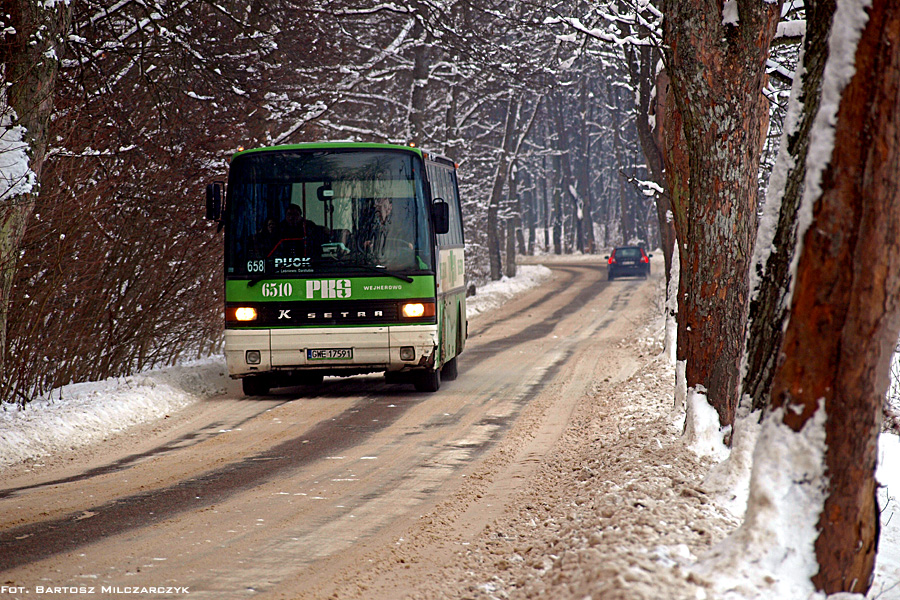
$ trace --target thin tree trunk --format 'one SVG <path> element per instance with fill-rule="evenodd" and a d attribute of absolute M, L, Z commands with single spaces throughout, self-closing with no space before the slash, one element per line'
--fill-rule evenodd
<path fill-rule="evenodd" d="M 521 233 L 521 221 L 519 217 L 519 212 L 521 205 L 518 198 L 518 184 L 517 175 L 513 167 L 508 179 L 508 186 L 510 198 L 510 205 L 517 208 L 516 213 L 507 217 L 506 222 L 507 231 L 506 238 L 506 261 L 504 271 L 504 275 L 508 277 L 515 277 L 516 273 L 516 253 L 517 233 Z"/>
<path fill-rule="evenodd" d="M 804 188 L 810 131 L 821 100 L 821 82 L 828 51 L 827 47 L 835 5 L 835 0 L 815 0 L 806 4 L 807 22 L 798 76 L 802 78 L 795 83 L 781 144 L 782 148 L 778 161 L 787 171 L 785 181 L 779 178 L 780 169 L 776 168 L 769 186 L 769 194 L 758 237 L 751 272 L 752 294 L 749 312 L 749 327 L 741 394 L 749 397 L 750 410 L 761 410 L 768 406 L 769 395 L 783 338 L 788 312 L 787 299 L 792 283 L 791 263 L 796 242 L 798 212 Z"/>
<path fill-rule="evenodd" d="M 488 209 L 488 248 L 491 280 L 496 281 L 502 277 L 502 266 L 499 211 L 504 188 L 507 180 L 510 149 L 514 138 L 518 108 L 518 100 L 511 98 L 507 104 L 505 131 L 497 162 Z"/>
<path fill-rule="evenodd" d="M 550 216 L 551 212 L 550 193 L 551 178 L 546 168 L 547 162 L 547 156 L 541 156 L 541 167 L 542 181 L 540 186 L 543 203 L 543 232 L 544 252 L 550 252 Z"/>
<path fill-rule="evenodd" d="M 412 88 L 410 97 L 409 118 L 410 139 L 421 147 L 427 140 L 425 128 L 426 114 L 428 109 L 426 95 L 428 80 L 429 58 L 429 47 L 426 43 L 426 33 L 421 23 L 417 20 L 412 33 L 415 42 L 412 76 Z"/>
<path fill-rule="evenodd" d="M 563 193 L 571 198 L 573 210 L 573 225 L 572 229 L 575 235 L 577 250 L 584 252 L 584 243 L 582 227 L 583 211 L 583 204 L 576 191 L 572 170 L 569 138 L 562 111 L 562 101 L 557 95 L 552 109 L 556 126 L 560 155 L 560 164 Z"/>
<path fill-rule="evenodd" d="M 563 212 L 561 187 L 563 184 L 563 180 L 560 168 L 560 159 L 558 154 L 554 154 L 552 162 L 552 171 L 554 175 L 553 179 L 555 183 L 552 190 L 553 208 L 553 242 L 554 254 L 558 255 L 562 254 L 563 232 L 562 230 L 564 217 Z"/>
<path fill-rule="evenodd" d="M 458 130 L 456 117 L 458 109 L 459 91 L 459 87 L 456 82 L 456 78 L 454 78 L 451 83 L 445 117 L 445 133 L 446 137 L 445 146 L 447 155 L 455 159 L 459 154 L 459 149 L 457 143 Z"/>
<path fill-rule="evenodd" d="M 649 46 L 642 46 L 636 51 L 639 62 L 635 69 L 639 94 L 639 108 L 637 118 L 637 132 L 652 180 L 664 191 L 656 193 L 655 202 L 660 238 L 660 245 L 663 252 L 666 277 L 666 287 L 669 288 L 673 253 L 676 240 L 674 221 L 668 187 L 664 172 L 663 145 L 661 134 L 665 117 L 665 102 L 668 85 L 668 77 L 664 73 L 653 75 L 655 59 L 659 54 Z M 651 128 L 649 116 L 652 112 L 656 121 L 656 128 Z"/>
<path fill-rule="evenodd" d="M 516 273 L 516 229 L 514 219 L 510 218 L 506 220 L 507 225 L 506 244 L 506 262 L 504 272 L 505 277 L 515 277 Z"/>
<path fill-rule="evenodd" d="M 583 229 L 585 252 L 593 254 L 596 250 L 593 228 L 593 211 L 590 178 L 591 143 L 590 134 L 590 113 L 594 104 L 588 102 L 588 78 L 582 73 L 580 98 L 581 108 L 580 114 L 581 120 L 581 125 L 578 187 L 583 207 L 582 229 Z"/>

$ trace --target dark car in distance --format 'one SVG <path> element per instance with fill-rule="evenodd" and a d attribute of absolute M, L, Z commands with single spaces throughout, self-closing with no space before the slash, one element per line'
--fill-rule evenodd
<path fill-rule="evenodd" d="M 605 257 L 608 262 L 608 279 L 613 280 L 618 277 L 631 275 L 646 278 L 650 275 L 650 258 L 652 254 L 647 254 L 641 246 L 618 246 L 612 252 L 612 254 Z"/>

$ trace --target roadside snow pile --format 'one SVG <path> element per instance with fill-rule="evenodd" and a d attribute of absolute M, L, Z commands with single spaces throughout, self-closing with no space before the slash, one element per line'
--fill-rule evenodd
<path fill-rule="evenodd" d="M 194 402 L 224 391 L 226 383 L 224 357 L 219 356 L 174 367 L 156 370 L 124 378 L 111 378 L 105 381 L 73 384 L 52 391 L 47 397 L 36 399 L 22 408 L 12 404 L 4 404 L 0 416 L 0 469 L 25 461 L 88 445 L 135 425 L 161 418 Z"/>
<path fill-rule="evenodd" d="M 541 283 L 550 277 L 553 271 L 542 265 L 519 265 L 517 269 L 517 275 L 513 278 L 504 277 L 498 281 L 490 282 L 478 287 L 476 295 L 466 300 L 468 319 L 480 314 L 495 309 L 516 295 Z"/>
<path fill-rule="evenodd" d="M 879 455 L 876 476 L 880 486 L 878 490 L 878 499 L 881 510 L 881 528 L 878 553 L 876 560 L 876 576 L 870 593 L 871 597 L 885 600 L 900 599 L 900 468 L 900 437 L 883 432 L 879 438 Z"/>

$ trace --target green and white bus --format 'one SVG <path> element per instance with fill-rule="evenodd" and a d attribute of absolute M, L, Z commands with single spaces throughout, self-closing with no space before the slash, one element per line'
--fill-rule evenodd
<path fill-rule="evenodd" d="M 464 240 L 455 163 L 445 158 L 403 145 L 328 142 L 267 147 L 241 151 L 232 157 L 225 190 L 221 181 L 207 186 L 207 218 L 220 221 L 225 231 L 225 354 L 230 377 L 240 378 L 246 395 L 266 395 L 272 387 L 321 381 L 323 377 L 383 372 L 389 382 L 411 382 L 420 391 L 438 391 L 441 381 L 457 377 L 457 357 L 464 348 L 467 333 Z"/>

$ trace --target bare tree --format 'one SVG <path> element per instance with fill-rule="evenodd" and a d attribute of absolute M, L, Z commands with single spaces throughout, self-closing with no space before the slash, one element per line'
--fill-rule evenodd
<path fill-rule="evenodd" d="M 22 174 L 36 182 L 40 179 L 49 140 L 49 123 L 54 103 L 59 61 L 71 21 L 71 5 L 66 2 L 44 3 L 27 0 L 9 0 L 0 15 L 3 39 L 0 43 L 0 81 L 4 89 L 0 91 L 0 127 L 5 129 L 0 137 L 5 137 L 17 127 L 24 131 L 24 136 L 16 136 L 25 144 L 30 175 Z M 9 316 L 10 299 L 22 242 L 28 221 L 34 209 L 37 188 L 0 181 L 0 287 L 0 383 L 6 380 L 7 323 Z"/>
<path fill-rule="evenodd" d="M 514 96 L 509 99 L 506 108 L 504 133 L 501 147 L 496 150 L 496 168 L 494 173 L 487 213 L 488 239 L 488 248 L 490 260 L 490 274 L 491 280 L 498 280 L 503 276 L 502 267 L 502 258 L 500 238 L 500 208 L 503 192 L 506 185 L 509 173 L 509 168 L 514 148 L 517 119 L 521 102 L 519 98 Z"/>

